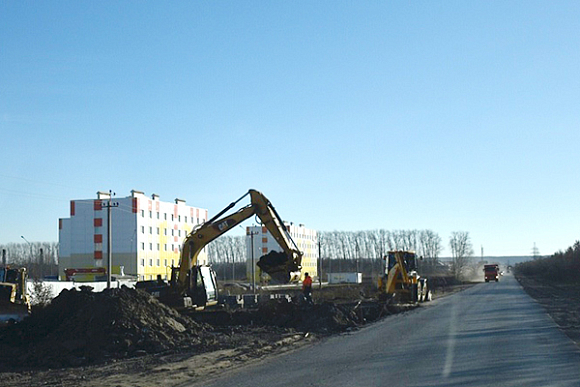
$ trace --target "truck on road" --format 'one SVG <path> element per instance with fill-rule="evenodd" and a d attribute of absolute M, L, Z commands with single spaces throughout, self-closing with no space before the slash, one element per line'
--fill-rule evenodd
<path fill-rule="evenodd" d="M 484 278 L 485 282 L 493 281 L 498 282 L 499 280 L 500 273 L 498 264 L 487 264 L 485 265 L 484 266 Z"/>

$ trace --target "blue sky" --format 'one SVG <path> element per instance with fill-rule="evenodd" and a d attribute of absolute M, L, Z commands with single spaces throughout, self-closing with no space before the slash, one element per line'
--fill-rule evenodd
<path fill-rule="evenodd" d="M 58 219 L 69 215 L 69 200 L 95 198 L 97 190 L 114 190 L 118 196 L 129 196 L 131 188 L 160 195 L 163 201 L 179 197 L 214 214 L 252 187 L 267 195 L 284 218 L 318 230 L 433 229 L 446 243 L 452 231 L 469 231 L 477 255 L 482 245 L 486 255 L 527 255 L 535 242 L 542 254 L 550 254 L 579 240 L 580 46 L 580 3 L 575 1 L 328 1 L 116 2 L 110 1 L 0 2 L 0 243 L 31 241 L 58 241 Z"/>

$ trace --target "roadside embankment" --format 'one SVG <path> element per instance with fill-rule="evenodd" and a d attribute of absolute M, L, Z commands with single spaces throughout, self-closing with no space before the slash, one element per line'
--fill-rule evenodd
<path fill-rule="evenodd" d="M 523 275 L 521 272 L 516 271 L 514 275 L 525 291 L 543 307 L 564 333 L 572 339 L 576 344 L 580 346 L 580 284 L 572 282 L 570 283 L 561 283 L 550 281 L 540 277 Z"/>

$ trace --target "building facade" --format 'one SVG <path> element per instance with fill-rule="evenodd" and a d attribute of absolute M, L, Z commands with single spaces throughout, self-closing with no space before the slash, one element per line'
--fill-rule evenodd
<path fill-rule="evenodd" d="M 251 281 L 252 275 L 252 260 L 254 264 L 254 276 L 256 283 L 263 283 L 266 279 L 260 269 L 256 265 L 260 257 L 268 253 L 272 250 L 277 251 L 283 251 L 277 242 L 264 226 L 251 226 L 246 228 L 246 238 L 247 264 L 246 266 L 247 276 Z M 307 273 L 316 280 L 318 277 L 318 261 L 319 255 L 317 231 L 307 228 L 302 224 L 295 225 L 294 223 L 283 222 L 289 233 L 300 251 L 304 253 L 302 260 L 301 281 L 304 277 L 304 274 Z"/>
<path fill-rule="evenodd" d="M 140 280 L 156 279 L 158 275 L 165 279 L 169 279 L 172 266 L 178 266 L 183 241 L 191 230 L 208 219 L 208 210 L 186 205 L 185 200 L 176 199 L 172 202 L 163 202 L 157 194 L 148 197 L 141 191 L 132 190 L 130 196 L 122 198 L 113 198 L 112 202 L 117 205 L 111 209 L 112 274 L 123 274 L 136 276 Z M 59 277 L 64 278 L 64 269 L 71 268 L 107 267 L 108 213 L 109 193 L 97 192 L 97 199 L 71 200 L 70 205 L 70 217 L 59 219 Z M 199 264 L 207 264 L 207 255 L 204 250 L 199 256 Z"/>

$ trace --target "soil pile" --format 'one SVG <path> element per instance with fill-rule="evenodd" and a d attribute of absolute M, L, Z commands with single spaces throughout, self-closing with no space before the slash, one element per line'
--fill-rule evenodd
<path fill-rule="evenodd" d="M 99 362 L 107 359 L 143 355 L 194 346 L 202 341 L 200 334 L 209 329 L 205 324 L 197 323 L 162 304 L 145 292 L 127 288 L 118 288 L 96 293 L 89 290 L 65 290 L 46 307 L 20 323 L 0 330 L 0 368 L 19 367 L 59 367 L 76 366 Z"/>
<path fill-rule="evenodd" d="M 311 332 L 324 333 L 339 332 L 359 325 L 360 322 L 358 317 L 352 308 L 327 302 L 321 304 L 307 305 L 288 302 L 284 300 L 273 300 L 260 306 L 257 312 L 257 318 L 258 322 L 263 324 L 295 329 L 304 332 Z"/>
<path fill-rule="evenodd" d="M 390 312 L 386 311 L 381 312 L 379 303 L 373 303 L 371 308 L 357 304 L 337 304 L 330 302 L 324 302 L 312 305 L 296 302 L 289 302 L 285 299 L 278 300 L 271 300 L 260 304 L 259 308 L 254 310 L 245 310 L 223 311 L 219 313 L 197 314 L 190 315 L 194 319 L 207 322 L 214 326 L 261 326 L 281 328 L 291 331 L 308 332 L 323 334 L 339 333 L 375 320 Z"/>

